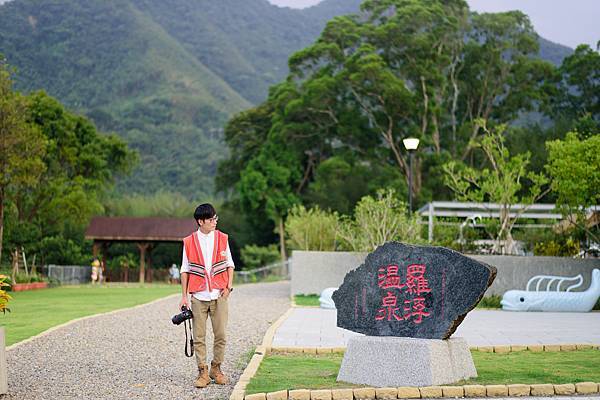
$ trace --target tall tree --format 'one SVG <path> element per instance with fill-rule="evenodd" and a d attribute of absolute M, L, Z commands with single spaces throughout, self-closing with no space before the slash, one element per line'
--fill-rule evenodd
<path fill-rule="evenodd" d="M 260 159 L 276 158 L 278 167 L 288 169 L 290 192 L 307 203 L 319 198 L 313 191 L 323 184 L 314 185 L 321 164 L 334 158 L 340 161 L 335 165 L 356 165 L 376 171 L 395 167 L 398 173 L 382 185 L 402 188 L 395 182 L 400 175 L 408 182 L 408 155 L 402 144 L 403 139 L 411 136 L 420 138 L 422 144 L 416 158 L 412 191 L 430 197 L 441 192 L 439 178 L 442 165 L 452 158 L 469 161 L 473 165 L 487 161 L 476 150 L 479 136 L 485 135 L 476 121 L 482 117 L 492 126 L 512 122 L 524 112 L 533 111 L 548 95 L 547 84 L 554 71 L 553 66 L 536 58 L 539 48 L 538 39 L 527 17 L 519 12 L 492 14 L 470 14 L 464 0 L 368 0 L 363 3 L 360 14 L 334 18 L 326 27 L 317 42 L 290 57 L 290 73 L 286 81 L 273 88 L 266 103 L 249 114 L 262 117 L 249 131 L 240 123 L 239 135 L 226 138 L 232 150 L 231 160 L 235 171 Z M 283 160 L 280 155 L 289 155 L 289 160 Z"/>
<path fill-rule="evenodd" d="M 536 58 L 539 48 L 537 37 L 527 16 L 519 11 L 489 14 L 473 14 L 471 25 L 464 51 L 459 78 L 459 92 L 457 116 L 463 129 L 453 153 L 464 160 L 473 149 L 474 139 L 482 132 L 477 120 L 482 119 L 492 123 L 504 123 L 513 120 L 521 112 L 533 110 L 535 105 L 541 102 L 545 93 L 545 82 L 552 76 L 553 66 L 549 63 Z"/>
<path fill-rule="evenodd" d="M 571 56 L 565 58 L 559 69 L 559 75 L 558 94 L 551 99 L 553 103 L 553 111 L 559 113 L 572 120 L 576 120 L 588 114 L 596 124 L 596 129 L 600 128 L 600 53 L 591 49 L 588 45 L 579 45 Z"/>
<path fill-rule="evenodd" d="M 46 140 L 39 130 L 26 122 L 27 110 L 25 98 L 12 90 L 11 70 L 0 56 L 0 261 L 3 245 L 5 208 L 8 200 L 15 191 L 28 190 L 38 183 L 38 179 L 45 169 L 42 158 L 45 154 Z"/>
<path fill-rule="evenodd" d="M 39 184 L 32 188 L 16 191 L 15 197 L 18 219 L 23 222 L 38 223 L 43 221 L 44 233 L 51 229 L 55 232 L 59 232 L 69 225 L 84 226 L 91 214 L 102 212 L 101 197 L 114 182 L 116 176 L 127 173 L 137 161 L 137 154 L 128 149 L 126 143 L 115 135 L 100 134 L 89 120 L 69 111 L 55 99 L 42 92 L 38 92 L 28 96 L 27 122 L 41 132 L 48 142 L 48 147 L 43 159 L 46 168 L 39 177 Z"/>

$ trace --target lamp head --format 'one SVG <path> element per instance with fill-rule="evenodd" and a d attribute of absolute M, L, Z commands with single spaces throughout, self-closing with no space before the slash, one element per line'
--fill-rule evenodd
<path fill-rule="evenodd" d="M 419 139 L 417 138 L 405 138 L 407 139 L 403 139 L 403 143 L 406 149 L 410 151 L 416 150 L 418 147 L 419 143 Z"/>

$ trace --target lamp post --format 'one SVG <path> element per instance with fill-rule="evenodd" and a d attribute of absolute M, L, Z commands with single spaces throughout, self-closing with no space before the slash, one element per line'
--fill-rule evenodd
<path fill-rule="evenodd" d="M 409 154 L 409 183 L 408 187 L 409 201 L 409 213 L 412 213 L 413 208 L 412 203 L 413 199 L 412 192 L 412 182 L 414 158 L 414 153 L 417 149 L 419 144 L 419 138 L 407 138 L 402 141 L 405 147 Z"/>

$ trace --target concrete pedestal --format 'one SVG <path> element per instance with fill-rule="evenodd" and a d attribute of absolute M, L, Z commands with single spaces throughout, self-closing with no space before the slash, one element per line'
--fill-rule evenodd
<path fill-rule="evenodd" d="M 452 338 L 448 340 L 422 339 L 394 337 L 361 336 L 351 338 L 348 344 L 338 376 L 336 380 L 357 384 L 363 384 L 376 387 L 425 386 L 450 384 L 465 379 L 478 376 L 476 371 L 469 348 L 465 340 L 461 338 Z"/>

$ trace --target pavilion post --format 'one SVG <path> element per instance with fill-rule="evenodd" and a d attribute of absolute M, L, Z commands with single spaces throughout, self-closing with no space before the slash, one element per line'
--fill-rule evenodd
<path fill-rule="evenodd" d="M 98 257 L 99 250 L 100 244 L 100 242 L 96 240 L 94 240 L 92 249 L 93 257 L 96 258 Z"/>
<path fill-rule="evenodd" d="M 149 244 L 147 243 L 137 243 L 137 245 L 140 251 L 140 260 L 139 279 L 139 283 L 144 283 L 145 279 L 145 260 L 146 252 L 148 248 Z"/>

